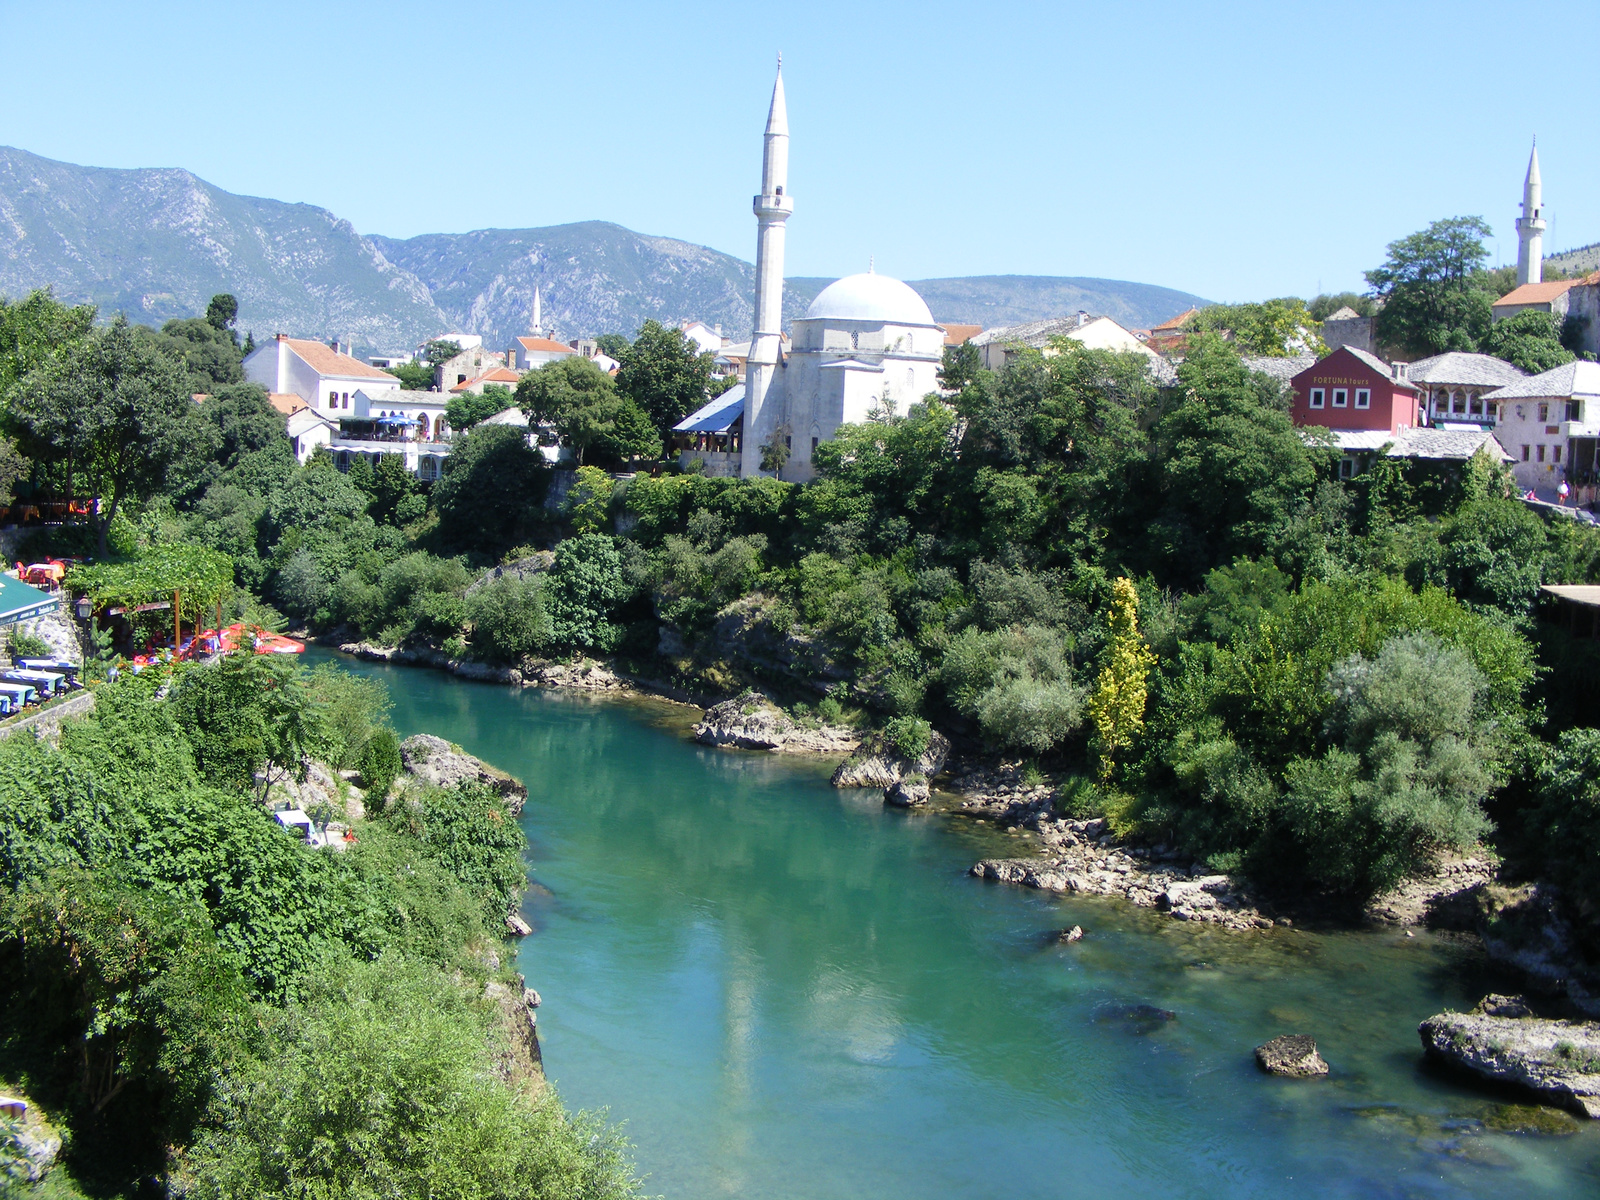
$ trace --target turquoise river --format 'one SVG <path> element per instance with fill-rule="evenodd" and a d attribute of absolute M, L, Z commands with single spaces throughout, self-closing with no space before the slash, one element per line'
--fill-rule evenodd
<path fill-rule="evenodd" d="M 523 911 L 536 932 L 521 945 L 517 964 L 544 999 L 539 1015 L 546 1069 L 569 1106 L 607 1109 L 632 1140 L 649 1192 L 678 1200 L 996 1197 L 1600 1197 L 1600 1128 L 1545 1113 L 1555 1132 L 1519 1132 L 1530 1112 L 1422 1065 L 1416 1024 L 1444 1006 L 1467 1007 L 1495 984 L 1467 949 L 1427 934 L 1274 932 L 1243 934 L 1197 928 L 1109 900 L 1059 898 L 974 880 L 963 873 L 981 855 L 1018 851 L 1019 840 L 957 818 L 884 809 L 876 792 L 831 789 L 827 762 L 699 748 L 687 736 L 691 711 L 656 700 L 598 698 L 468 683 L 433 671 L 345 662 L 349 669 L 388 681 L 399 733 L 434 732 L 527 781 L 531 889 Z M 1325 1081 L 1287 1082 L 1258 1074 L 1251 1048 L 1280 1032 L 1312 1032 L 1333 1069 Z M 1073 947 L 1047 944 L 1048 934 L 1078 923 L 1087 935 Z"/>

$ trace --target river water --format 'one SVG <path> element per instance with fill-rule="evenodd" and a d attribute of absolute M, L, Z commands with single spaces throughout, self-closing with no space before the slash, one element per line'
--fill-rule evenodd
<path fill-rule="evenodd" d="M 522 943 L 517 964 L 544 999 L 539 1018 L 547 1073 L 569 1106 L 607 1109 L 632 1140 L 650 1193 L 674 1198 L 1095 1197 L 1600 1197 L 1600 1128 L 1542 1110 L 1554 1133 L 1508 1132 L 1538 1113 L 1422 1067 L 1416 1024 L 1443 1007 L 1466 1008 L 1497 984 L 1465 949 L 1428 934 L 1231 932 L 1198 928 L 1101 898 L 1059 898 L 967 878 L 963 870 L 984 854 L 1018 853 L 1021 840 L 954 818 L 884 809 L 876 792 L 831 789 L 825 762 L 705 749 L 689 741 L 687 709 L 647 700 L 599 698 L 469 683 L 434 671 L 344 662 L 390 683 L 399 733 L 433 732 L 527 781 L 531 892 L 523 910 L 536 933 Z M 1311 1032 L 1333 1071 L 1324 1081 L 1283 1081 L 1260 1075 L 1250 1052 L 1269 1036 Z M 1079 923 L 1087 935 L 1072 947 L 1048 945 L 1048 934 Z"/>

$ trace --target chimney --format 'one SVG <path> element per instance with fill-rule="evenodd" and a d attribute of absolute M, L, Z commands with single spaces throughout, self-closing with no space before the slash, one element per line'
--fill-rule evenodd
<path fill-rule="evenodd" d="M 1393 370 L 1393 378 L 1398 381 L 1406 380 L 1408 363 L 1396 362 L 1392 364 Z"/>

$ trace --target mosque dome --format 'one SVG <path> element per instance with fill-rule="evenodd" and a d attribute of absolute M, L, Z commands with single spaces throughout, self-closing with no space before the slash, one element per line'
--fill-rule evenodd
<path fill-rule="evenodd" d="M 908 325 L 935 325 L 930 309 L 916 291 L 903 282 L 876 273 L 862 273 L 839 279 L 822 290 L 807 309 L 805 319 L 839 320 Z"/>

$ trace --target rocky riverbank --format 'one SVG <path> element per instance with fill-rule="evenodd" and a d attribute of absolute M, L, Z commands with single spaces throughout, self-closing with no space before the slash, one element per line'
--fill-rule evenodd
<path fill-rule="evenodd" d="M 418 734 L 404 740 L 400 745 L 402 763 L 407 775 L 425 784 L 440 787 L 452 787 L 463 782 L 484 783 L 504 798 L 508 810 L 512 816 L 520 816 L 528 795 L 527 787 L 508 773 L 493 767 L 441 738 L 426 734 Z"/>
<path fill-rule="evenodd" d="M 792 718 L 763 694 L 748 689 L 739 695 L 709 707 L 694 728 L 695 739 L 702 744 L 756 750 L 830 754 L 853 752 L 860 746 L 860 735 L 852 729 L 819 723 L 803 724 Z"/>

